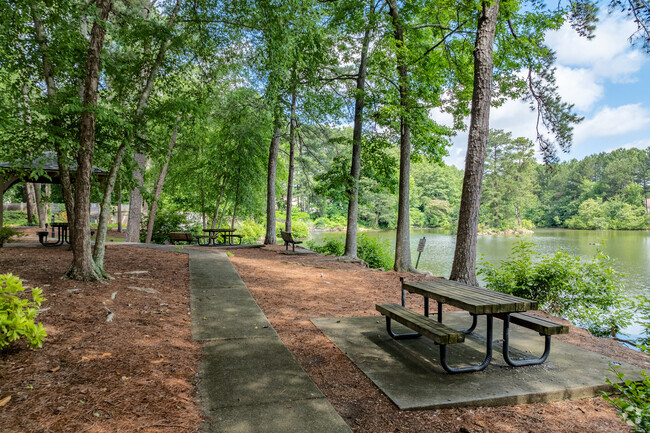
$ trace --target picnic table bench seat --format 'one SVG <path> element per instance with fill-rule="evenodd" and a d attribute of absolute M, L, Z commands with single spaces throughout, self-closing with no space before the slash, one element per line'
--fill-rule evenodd
<path fill-rule="evenodd" d="M 550 335 L 569 334 L 569 327 L 555 322 L 526 313 L 510 313 L 510 322 L 517 325 L 530 329 L 537 332 L 541 335 L 552 336 Z M 496 317 L 500 319 L 504 319 L 504 315 L 497 315 Z"/>
<path fill-rule="evenodd" d="M 45 242 L 45 241 L 48 236 L 49 232 L 46 230 L 40 230 L 42 231 L 37 231 L 37 234 L 39 238 L 39 242 L 41 243 Z"/>
<path fill-rule="evenodd" d="M 529 314 L 525 313 L 511 313 L 509 314 L 498 314 L 494 316 L 504 321 L 504 343 L 503 356 L 506 363 L 513 367 L 517 367 L 541 364 L 546 361 L 550 353 L 551 347 L 551 335 L 568 334 L 569 330 L 568 326 L 556 323 L 552 321 Z M 509 332 L 510 322 L 537 332 L 545 338 L 544 351 L 540 357 L 536 358 L 528 358 L 520 360 L 516 360 L 512 359 L 509 349 Z"/>
<path fill-rule="evenodd" d="M 464 342 L 465 334 L 447 326 L 430 317 L 424 316 L 394 303 L 388 303 L 386 304 L 376 304 L 376 309 L 388 319 L 392 319 L 414 330 L 419 334 L 429 338 L 440 345 L 452 344 Z M 420 335 L 408 334 L 401 334 L 411 336 L 406 338 L 413 338 Z M 390 322 L 387 319 L 387 329 Z M 389 333 L 392 333 L 389 328 Z M 397 336 L 399 340 L 400 335 Z"/>
<path fill-rule="evenodd" d="M 292 247 L 292 251 L 296 252 L 295 251 L 295 245 L 300 243 L 301 245 L 302 241 L 297 241 L 295 240 L 290 232 L 281 231 L 281 235 L 283 240 L 285 243 L 286 250 L 288 250 L 288 247 L 291 243 Z"/>

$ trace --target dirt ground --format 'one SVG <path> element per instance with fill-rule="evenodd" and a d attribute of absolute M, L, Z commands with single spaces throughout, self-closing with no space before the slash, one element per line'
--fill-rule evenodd
<path fill-rule="evenodd" d="M 419 276 L 370 270 L 353 263 L 342 263 L 332 256 L 312 255 L 282 255 L 283 247 L 266 247 L 262 249 L 232 250 L 232 262 L 283 341 L 340 414 L 355 432 L 615 432 L 629 431 L 613 408 L 600 397 L 573 401 L 488 408 L 431 410 L 423 411 L 399 411 L 345 355 L 310 322 L 310 318 L 321 317 L 377 315 L 374 305 L 380 302 L 399 302 L 399 275 L 412 280 L 423 279 Z M 634 363 L 647 369 L 650 365 L 646 355 L 626 348 L 611 339 L 594 338 L 582 329 L 572 327 L 570 334 L 559 338 L 625 362 Z M 408 300 L 410 306 L 417 307 L 416 296 Z"/>
<path fill-rule="evenodd" d="M 47 300 L 39 317 L 49 334 L 42 349 L 31 350 L 18 343 L 0 354 L 0 404 L 8 397 L 12 398 L 0 408 L 0 432 L 197 432 L 202 418 L 196 402 L 196 371 L 202 348 L 190 338 L 188 255 L 111 244 L 106 251 L 106 269 L 116 278 L 106 283 L 80 283 L 59 279 L 70 262 L 72 253 L 65 248 L 0 248 L 0 273 L 11 272 L 24 278 L 26 285 L 42 287 Z M 399 273 L 368 270 L 355 263 L 342 263 L 332 257 L 317 255 L 282 255 L 282 246 L 259 249 L 233 249 L 231 260 L 288 348 L 355 432 L 619 432 L 628 430 L 611 407 L 599 397 L 577 401 L 492 408 L 457 409 L 401 412 L 308 320 L 315 317 L 375 315 L 375 302 L 395 302 L 399 295 Z M 648 368 L 647 356 L 625 348 L 613 340 L 595 338 L 575 327 L 569 335 L 561 338 L 612 357 Z M 132 287 L 157 290 L 153 294 Z M 420 278 L 404 274 L 409 279 Z"/>
<path fill-rule="evenodd" d="M 201 350 L 200 345 L 192 341 L 189 311 L 189 276 L 187 255 L 139 248 L 110 245 L 106 251 L 106 270 L 116 278 L 106 283 L 83 283 L 59 279 L 71 261 L 72 254 L 66 247 L 44 248 L 0 247 L 0 273 L 12 273 L 21 277 L 26 286 L 42 288 L 47 299 L 38 318 L 46 327 L 48 334 L 42 349 L 32 350 L 16 342 L 0 354 L 0 401 L 11 398 L 0 410 L 0 429 L 1 433 L 38 432 L 195 432 L 200 424 L 200 410 L 196 403 L 195 377 Z"/>

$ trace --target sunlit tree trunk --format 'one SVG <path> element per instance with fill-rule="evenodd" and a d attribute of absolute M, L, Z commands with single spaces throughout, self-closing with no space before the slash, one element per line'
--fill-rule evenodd
<path fill-rule="evenodd" d="M 90 192 L 92 168 L 92 162 L 95 146 L 95 118 L 94 111 L 98 98 L 99 73 L 101 68 L 101 53 L 106 32 L 104 25 L 112 6 L 112 0 L 97 0 L 96 4 L 98 11 L 97 16 L 90 33 L 90 38 L 85 68 L 84 92 L 83 103 L 84 110 L 81 117 L 80 136 L 74 192 L 74 218 L 71 241 L 73 253 L 73 259 L 72 264 L 66 275 L 72 279 L 86 281 L 97 280 L 102 277 L 97 273 L 92 255 L 90 231 Z"/>
<path fill-rule="evenodd" d="M 396 0 L 387 0 L 394 29 L 394 36 L 397 48 L 397 67 L 399 76 L 400 118 L 400 167 L 399 184 L 398 213 L 394 270 L 400 272 L 406 272 L 414 270 L 411 259 L 410 246 L 409 190 L 410 164 L 410 128 L 406 117 L 409 110 L 408 70 L 405 57 L 402 50 L 404 45 L 404 36 Z"/>
<path fill-rule="evenodd" d="M 177 119 L 175 127 L 171 137 L 165 161 L 155 185 L 153 199 L 150 210 L 146 238 L 145 243 L 151 243 L 156 214 L 158 206 L 158 202 L 160 198 L 165 180 L 172 154 L 178 135 L 178 123 L 182 117 L 180 115 Z"/>
<path fill-rule="evenodd" d="M 493 0 L 489 2 L 483 2 L 478 24 L 474 55 L 474 83 L 468 144 L 460 209 L 455 254 L 450 279 L 477 286 L 476 269 L 476 248 L 478 232 L 478 225 L 482 180 L 486 154 L 486 148 L 489 132 L 489 114 L 491 102 L 491 94 L 493 70 L 493 50 L 499 6 L 499 0 Z"/>
<path fill-rule="evenodd" d="M 285 225 L 285 231 L 291 232 L 291 215 L 293 196 L 294 163 L 294 156 L 296 133 L 296 107 L 297 95 L 295 89 L 292 95 L 290 113 L 290 144 L 289 167 L 287 190 L 286 212 Z"/>
<path fill-rule="evenodd" d="M 361 154 L 363 123 L 363 113 L 365 97 L 364 93 L 367 74 L 367 57 L 370 39 L 370 30 L 368 27 L 364 33 L 356 86 L 355 102 L 354 122 L 352 144 L 353 142 L 351 165 L 351 179 L 352 183 L 351 187 L 348 191 L 348 208 L 345 250 L 344 255 L 348 257 L 357 258 L 358 205 L 359 191 L 358 192 L 361 167 Z"/>
<path fill-rule="evenodd" d="M 281 134 L 281 110 L 276 107 L 274 119 L 274 130 L 269 149 L 269 154 L 267 176 L 267 202 L 266 231 L 264 244 L 271 245 L 277 244 L 275 223 L 276 221 L 275 214 L 276 202 L 275 189 L 277 165 L 280 138 Z"/>
<path fill-rule="evenodd" d="M 31 182 L 25 182 L 24 188 L 25 192 L 27 212 L 27 220 L 29 225 L 34 224 L 34 208 L 33 204 L 35 200 L 33 189 L 33 186 Z"/>

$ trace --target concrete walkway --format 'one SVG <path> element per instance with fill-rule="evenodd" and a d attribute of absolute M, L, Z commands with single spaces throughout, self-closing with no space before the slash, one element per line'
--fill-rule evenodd
<path fill-rule="evenodd" d="M 295 433 L 318 432 L 351 432 L 349 428 L 286 348 L 224 253 L 187 248 L 190 258 L 192 329 L 194 339 L 204 342 L 204 352 L 199 371 L 199 398 L 209 421 L 202 427 L 204 432 L 244 433 L 271 432 Z"/>

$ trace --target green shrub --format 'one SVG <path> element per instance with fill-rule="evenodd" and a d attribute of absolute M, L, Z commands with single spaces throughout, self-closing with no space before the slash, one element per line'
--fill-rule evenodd
<path fill-rule="evenodd" d="M 357 254 L 359 258 L 363 260 L 372 268 L 376 268 L 391 269 L 393 260 L 389 252 L 389 245 L 387 240 L 382 242 L 375 238 L 369 237 L 364 233 L 358 234 L 357 243 Z"/>
<path fill-rule="evenodd" d="M 313 241 L 308 241 L 307 244 L 308 248 L 320 254 L 340 256 L 344 254 L 345 248 L 344 242 L 340 239 L 331 239 L 323 244 L 317 244 Z"/>
<path fill-rule="evenodd" d="M 22 236 L 22 233 L 18 232 L 14 230 L 9 227 L 1 227 L 0 230 L 0 246 L 2 245 L 14 236 Z"/>
<path fill-rule="evenodd" d="M 633 381 L 624 378 L 624 374 L 619 370 L 620 366 L 615 366 L 609 369 L 617 375 L 617 382 L 623 383 L 613 383 L 609 378 L 605 381 L 612 386 L 620 395 L 613 397 L 607 393 L 603 393 L 604 399 L 616 407 L 623 420 L 634 432 L 643 433 L 650 431 L 650 379 L 644 370 L 641 373 L 641 381 Z"/>
<path fill-rule="evenodd" d="M 358 235 L 357 244 L 357 256 L 366 262 L 372 268 L 377 268 L 390 269 L 392 266 L 392 258 L 388 250 L 388 241 L 380 242 L 377 238 L 372 238 L 363 233 Z M 343 238 L 329 239 L 325 244 L 317 244 L 313 241 L 308 241 L 307 246 L 312 250 L 321 254 L 341 256 L 345 253 L 345 242 Z"/>
<path fill-rule="evenodd" d="M 552 314 L 564 317 L 578 325 L 584 327 L 597 336 L 614 335 L 622 328 L 628 325 L 632 316 L 628 309 L 630 302 L 625 299 L 622 292 L 622 275 L 612 268 L 613 260 L 599 250 L 590 262 L 581 262 L 579 257 L 573 256 L 561 250 L 552 255 L 545 255 L 538 259 L 538 254 L 532 251 L 533 244 L 520 240 L 514 246 L 508 258 L 497 265 L 482 261 L 478 273 L 483 276 L 487 287 L 494 290 L 538 301 L 542 309 Z"/>
<path fill-rule="evenodd" d="M 242 221 L 237 229 L 237 233 L 243 235 L 242 243 L 255 243 L 259 242 L 259 239 L 265 236 L 265 225 L 258 223 L 251 219 Z"/>
<path fill-rule="evenodd" d="M 152 235 L 152 242 L 154 243 L 161 244 L 169 240 L 169 234 L 172 232 L 184 231 L 184 227 L 186 227 L 188 223 L 185 215 L 177 212 L 163 210 L 159 210 L 156 214 Z M 140 238 L 141 242 L 144 242 L 146 238 L 146 228 L 140 231 Z M 145 228 L 148 224 L 148 219 L 143 222 Z"/>
<path fill-rule="evenodd" d="M 310 228 L 308 223 L 303 220 L 292 220 L 292 234 L 294 238 L 305 238 L 309 237 L 310 233 Z"/>
<path fill-rule="evenodd" d="M 41 297 L 43 291 L 39 288 L 32 288 L 31 292 L 32 300 L 16 296 L 24 291 L 21 281 L 18 277 L 11 274 L 4 274 L 0 276 L 0 351 L 14 341 L 24 337 L 30 347 L 37 348 L 42 347 L 42 343 L 46 335 L 46 331 L 41 323 L 36 324 L 34 320 L 38 313 L 37 309 L 45 299 Z"/>
<path fill-rule="evenodd" d="M 29 225 L 27 219 L 27 211 L 12 210 L 14 211 L 4 211 L 3 216 L 3 221 L 6 226 L 25 226 Z M 35 216 L 33 221 L 37 221 L 37 217 Z"/>

